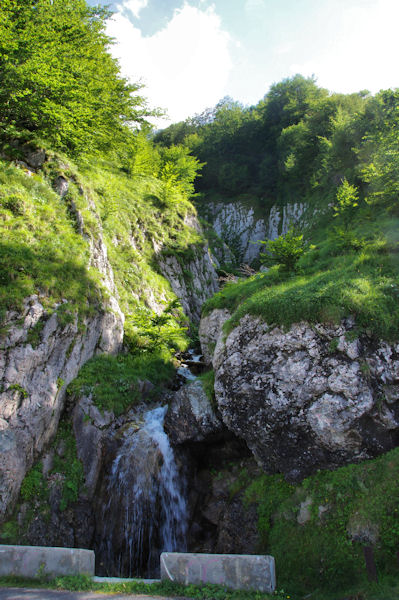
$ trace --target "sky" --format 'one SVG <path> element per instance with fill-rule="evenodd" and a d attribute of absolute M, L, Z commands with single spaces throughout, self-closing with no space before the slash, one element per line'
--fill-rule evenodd
<path fill-rule="evenodd" d="M 197 114 L 214 105 L 227 95 L 247 106 L 255 104 L 264 97 L 272 84 L 299 73 L 305 76 L 315 76 L 317 84 L 333 92 L 348 93 L 368 90 L 373 93 L 383 89 L 399 87 L 399 37 L 397 30 L 399 19 L 399 0 L 115 0 L 89 0 L 90 5 L 101 4 L 108 5 L 114 13 L 107 26 L 107 33 L 116 40 L 111 52 L 120 62 L 123 75 L 133 82 L 141 82 L 146 86 L 141 92 L 148 100 L 150 106 L 165 109 L 169 117 L 155 122 L 159 129 Z"/>

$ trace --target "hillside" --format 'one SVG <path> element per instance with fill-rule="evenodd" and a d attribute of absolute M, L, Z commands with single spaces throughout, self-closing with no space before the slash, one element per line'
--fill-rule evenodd
<path fill-rule="evenodd" d="M 104 32 L 108 11 L 89 7 L 84 0 L 5 0 L 0 7 L 0 450 L 0 542 L 94 548 L 99 575 L 157 576 L 161 550 L 220 553 L 271 554 L 278 560 L 278 597 L 335 599 L 338 594 L 371 600 L 397 598 L 399 423 L 398 90 L 342 95 L 332 94 L 299 75 L 274 85 L 258 105 L 248 108 L 226 98 L 213 109 L 155 134 L 146 120 L 153 113 L 139 93 L 141 85 L 126 82 L 109 52 L 111 42 Z"/>

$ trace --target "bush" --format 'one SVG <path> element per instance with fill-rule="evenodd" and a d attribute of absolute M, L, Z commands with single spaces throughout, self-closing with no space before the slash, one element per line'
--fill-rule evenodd
<path fill-rule="evenodd" d="M 286 271 L 295 271 L 297 266 L 297 262 L 304 253 L 306 249 L 306 244 L 303 239 L 303 234 L 299 234 L 291 227 L 286 234 L 280 236 L 274 240 L 262 241 L 260 243 L 264 244 L 266 248 L 265 252 L 261 253 L 260 258 L 261 262 L 267 265 L 280 264 Z"/>

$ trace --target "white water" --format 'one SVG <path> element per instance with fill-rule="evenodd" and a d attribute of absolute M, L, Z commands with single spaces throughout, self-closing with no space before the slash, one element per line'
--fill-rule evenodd
<path fill-rule="evenodd" d="M 103 509 L 102 539 L 100 543 L 100 551 L 108 574 L 130 576 L 134 575 L 149 576 L 153 575 L 159 565 L 159 554 L 163 551 L 184 551 L 187 527 L 187 505 L 184 493 L 184 482 L 177 468 L 174 455 L 167 436 L 162 427 L 167 406 L 154 409 L 146 413 L 144 423 L 139 430 L 131 429 L 125 434 L 125 438 L 112 465 L 107 487 L 108 502 Z"/>

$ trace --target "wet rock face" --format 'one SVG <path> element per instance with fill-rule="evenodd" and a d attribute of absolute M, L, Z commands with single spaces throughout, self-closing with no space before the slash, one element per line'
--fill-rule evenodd
<path fill-rule="evenodd" d="M 340 326 L 311 325 L 304 323 L 293 325 L 287 333 L 278 327 L 271 328 L 259 319 L 247 315 L 216 350 L 214 358 L 216 400 L 224 424 L 238 436 L 245 440 L 259 464 L 268 472 L 283 472 L 290 480 L 298 480 L 320 468 L 333 468 L 339 465 L 372 457 L 394 447 L 399 442 L 399 403 L 393 391 L 399 382 L 399 345 L 393 346 L 383 343 L 373 349 L 369 340 L 352 339 L 350 332 L 354 324 L 348 321 Z"/>
<path fill-rule="evenodd" d="M 211 436 L 220 432 L 224 426 L 214 412 L 207 396 L 203 389 L 201 381 L 198 379 L 184 386 L 174 394 L 173 398 L 165 418 L 165 429 L 168 434 L 172 444 L 176 445 L 191 442 L 201 442 Z"/>
<path fill-rule="evenodd" d="M 234 490 L 243 468 L 254 477 L 259 476 L 261 471 L 252 457 L 238 459 L 231 454 L 228 461 L 221 465 L 220 470 L 213 468 L 204 468 L 197 473 L 190 486 L 190 496 L 192 517 L 189 533 L 188 544 L 190 552 L 198 552 L 256 554 L 260 542 L 257 528 L 258 516 L 256 506 L 245 502 L 243 491 L 240 486 Z"/>

